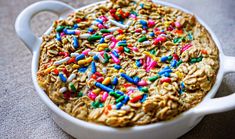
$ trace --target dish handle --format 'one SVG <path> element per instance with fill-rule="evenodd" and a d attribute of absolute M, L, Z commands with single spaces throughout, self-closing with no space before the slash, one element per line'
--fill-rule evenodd
<path fill-rule="evenodd" d="M 223 112 L 228 111 L 234 109 L 235 109 L 235 93 L 231 94 L 230 95 L 218 98 L 213 98 L 209 100 L 204 103 L 203 102 L 203 107 L 196 107 L 194 112 L 199 115 L 205 115 L 215 113 Z M 223 69 L 225 74 L 230 73 L 231 73 L 235 72 L 235 57 L 229 56 L 224 56 L 223 58 L 224 62 Z"/>
<path fill-rule="evenodd" d="M 75 11 L 76 10 L 72 7 L 64 3 L 57 1 L 42 1 L 33 4 L 24 9 L 18 16 L 15 23 L 15 28 L 16 32 L 20 39 L 21 39 L 31 52 L 32 53 L 36 50 L 35 46 L 40 43 L 40 38 L 36 37 L 32 31 L 30 26 L 30 22 L 34 15 L 35 15 L 40 12 L 45 11 L 49 11 L 53 13 L 54 13 L 60 17 L 62 17 L 66 15 L 71 12 Z"/>

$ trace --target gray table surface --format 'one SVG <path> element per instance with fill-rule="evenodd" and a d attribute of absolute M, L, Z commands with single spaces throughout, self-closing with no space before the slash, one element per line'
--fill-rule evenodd
<path fill-rule="evenodd" d="M 51 118 L 47 108 L 38 97 L 32 83 L 31 76 L 31 60 L 32 56 L 21 41 L 17 37 L 14 30 L 14 24 L 16 17 L 24 8 L 39 0 L 0 0 L 0 139 L 11 138 L 17 138 L 21 139 L 30 138 L 42 139 L 46 138 L 55 139 L 72 138 L 64 132 L 55 124 Z M 235 0 L 166 0 L 168 1 L 182 6 L 192 11 L 202 18 L 212 29 L 220 39 L 223 45 L 223 50 L 226 55 L 235 56 L 235 8 Z M 235 134 L 235 110 L 217 114 L 208 115 L 194 128 L 189 132 L 180 138 L 186 139 L 201 138 L 234 138 Z M 47 29 L 56 17 L 54 14 L 43 13 L 36 16 L 32 21 L 32 27 L 35 33 L 39 36 Z M 234 74 L 226 75 L 218 92 L 217 97 L 228 95 L 235 91 L 235 78 Z M 75 7 L 80 7 L 96 1 L 94 0 L 62 0 L 65 2 Z"/>

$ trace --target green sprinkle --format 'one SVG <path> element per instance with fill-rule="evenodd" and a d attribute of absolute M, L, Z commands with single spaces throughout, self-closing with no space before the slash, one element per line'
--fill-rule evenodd
<path fill-rule="evenodd" d="M 152 49 L 150 52 L 151 54 L 155 55 L 156 54 L 156 50 Z"/>
<path fill-rule="evenodd" d="M 176 65 L 177 66 L 178 66 L 184 61 L 180 60 L 179 60 Z"/>
<path fill-rule="evenodd" d="M 168 56 L 168 61 L 171 61 L 173 57 L 174 56 L 169 55 L 171 56 Z"/>
<path fill-rule="evenodd" d="M 196 63 L 197 62 L 197 58 L 192 58 L 191 60 L 190 58 L 190 63 Z"/>
<path fill-rule="evenodd" d="M 147 38 L 148 37 L 144 36 L 140 38 L 139 37 L 138 42 L 143 42 L 147 40 Z"/>
<path fill-rule="evenodd" d="M 118 98 L 122 95 L 116 93 L 116 92 L 111 91 L 110 93 L 109 91 L 109 95 L 116 97 L 114 98 Z"/>
<path fill-rule="evenodd" d="M 116 45 L 121 46 L 127 47 L 126 46 L 128 45 L 125 43 L 119 43 Z"/>
<path fill-rule="evenodd" d="M 75 92 L 76 92 L 76 89 L 73 83 L 71 82 L 69 85 L 72 91 Z"/>
<path fill-rule="evenodd" d="M 173 41 L 173 43 L 177 44 L 181 42 L 183 39 L 183 37 L 179 38 L 175 38 Z"/>
<path fill-rule="evenodd" d="M 110 49 L 109 48 L 105 48 L 104 51 L 106 52 L 110 52 Z"/>
<path fill-rule="evenodd" d="M 110 31 L 106 29 L 101 29 L 100 32 L 103 33 L 110 33 Z"/>
<path fill-rule="evenodd" d="M 148 80 L 152 82 L 153 82 L 159 78 L 159 75 L 151 77 L 148 79 Z"/>
<path fill-rule="evenodd" d="M 97 40 L 103 37 L 100 35 L 95 34 L 93 35 L 89 37 L 88 36 L 88 40 L 89 42 Z"/>
<path fill-rule="evenodd" d="M 126 47 L 124 47 L 124 51 L 128 53 L 130 53 L 130 49 Z"/>
<path fill-rule="evenodd" d="M 197 62 L 198 62 L 202 61 L 203 57 L 201 56 L 197 58 Z"/>
<path fill-rule="evenodd" d="M 117 99 L 116 98 L 116 103 L 117 103 L 124 99 L 125 96 L 123 95 L 121 96 Z"/>
<path fill-rule="evenodd" d="M 105 104 L 101 103 L 99 104 L 99 108 L 101 108 L 105 106 L 103 105 Z"/>
<path fill-rule="evenodd" d="M 144 87 L 139 90 L 146 93 L 148 92 L 148 88 L 146 87 Z"/>
<path fill-rule="evenodd" d="M 58 26 L 56 29 L 57 32 L 62 32 L 65 27 L 63 26 Z"/>
<path fill-rule="evenodd" d="M 92 105 L 95 109 L 96 108 L 100 105 L 99 101 L 94 101 L 93 103 L 92 101 Z"/>
<path fill-rule="evenodd" d="M 81 93 L 80 91 L 77 96 L 78 97 L 82 97 L 83 95 L 82 91 Z"/>

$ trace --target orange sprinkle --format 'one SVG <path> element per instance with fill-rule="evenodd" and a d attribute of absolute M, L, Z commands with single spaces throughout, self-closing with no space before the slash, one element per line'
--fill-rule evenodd
<path fill-rule="evenodd" d="M 200 53 L 204 54 L 208 54 L 208 52 L 204 49 L 200 51 L 202 52 Z"/>

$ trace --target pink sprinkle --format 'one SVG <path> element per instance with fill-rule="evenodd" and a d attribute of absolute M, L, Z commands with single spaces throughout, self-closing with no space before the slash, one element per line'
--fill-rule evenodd
<path fill-rule="evenodd" d="M 110 49 L 113 49 L 116 45 L 118 41 L 113 37 L 111 39 L 112 42 L 110 46 L 109 45 Z"/>
<path fill-rule="evenodd" d="M 136 20 L 137 19 L 136 15 L 132 14 L 128 17 L 132 18 Z"/>
<path fill-rule="evenodd" d="M 120 64 L 120 60 L 117 58 L 111 53 L 110 54 L 113 60 L 116 64 Z"/>
<path fill-rule="evenodd" d="M 88 93 L 88 97 L 93 100 L 96 100 L 94 99 L 98 96 L 96 94 L 90 91 Z"/>
<path fill-rule="evenodd" d="M 136 47 L 132 47 L 131 49 L 136 52 L 138 52 L 138 48 Z"/>
<path fill-rule="evenodd" d="M 82 54 L 86 55 L 87 56 L 90 51 L 90 49 L 87 49 L 83 51 Z"/>
<path fill-rule="evenodd" d="M 100 55 L 104 56 L 102 55 L 104 55 L 104 51 L 100 51 L 100 53 L 99 51 Z"/>
<path fill-rule="evenodd" d="M 80 33 L 80 31 L 79 30 L 75 30 L 75 35 L 79 35 Z"/>
<path fill-rule="evenodd" d="M 62 31 L 60 34 L 61 37 L 65 35 L 64 31 L 63 33 Z"/>
<path fill-rule="evenodd" d="M 102 36 L 103 37 L 110 35 L 110 33 L 103 33 Z"/>
<path fill-rule="evenodd" d="M 133 93 L 134 93 L 134 90 L 129 90 L 127 93 L 128 96 Z"/>
<path fill-rule="evenodd" d="M 101 29 L 105 28 L 102 24 L 98 23 L 97 25 L 99 29 Z"/>
<path fill-rule="evenodd" d="M 144 80 L 142 80 L 138 82 L 138 85 L 141 86 L 147 86 L 149 84 Z"/>
<path fill-rule="evenodd" d="M 106 92 L 104 92 L 101 99 L 102 102 L 106 101 L 107 97 L 108 97 L 108 93 Z"/>
<path fill-rule="evenodd" d="M 148 22 L 148 27 L 152 27 L 156 24 L 155 23 L 153 20 L 149 19 Z"/>
<path fill-rule="evenodd" d="M 175 26 L 178 28 L 182 27 L 180 26 L 182 25 L 178 22 L 174 22 Z"/>
<path fill-rule="evenodd" d="M 150 70 L 158 65 L 157 62 L 152 60 L 149 65 L 146 69 L 147 72 L 151 71 Z"/>
<path fill-rule="evenodd" d="M 182 47 L 180 52 L 182 53 L 191 47 L 192 47 L 192 44 L 186 44 L 186 45 Z"/>
<path fill-rule="evenodd" d="M 140 59 L 140 63 L 143 64 L 143 59 Z"/>
<path fill-rule="evenodd" d="M 151 59 L 148 55 L 146 59 L 146 64 L 149 65 L 151 61 Z"/>
<path fill-rule="evenodd" d="M 105 16 L 102 16 L 98 17 L 102 20 L 104 21 L 102 22 L 107 22 L 108 20 L 109 19 Z"/>

